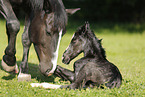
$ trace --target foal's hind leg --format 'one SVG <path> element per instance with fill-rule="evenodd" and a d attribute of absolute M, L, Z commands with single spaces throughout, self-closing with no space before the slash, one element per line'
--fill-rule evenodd
<path fill-rule="evenodd" d="M 5 18 L 6 20 L 6 27 L 8 38 L 8 45 L 5 50 L 5 55 L 3 57 L 2 62 L 1 66 L 2 64 L 3 69 L 9 72 L 13 71 L 14 69 L 16 73 L 18 73 L 18 69 L 16 63 L 16 59 L 15 54 L 16 52 L 15 45 L 17 33 L 18 33 L 20 28 L 20 24 L 14 13 L 11 5 L 9 1 L 10 0 L 0 0 L 0 11 Z"/>
<path fill-rule="evenodd" d="M 20 65 L 20 71 L 18 77 L 18 81 L 20 81 L 27 80 L 27 81 L 31 80 L 31 76 L 32 75 L 28 74 L 28 59 L 29 51 L 31 44 L 29 37 L 29 33 L 27 32 L 29 32 L 30 22 L 31 22 L 29 17 L 27 16 L 26 15 L 25 24 L 25 28 L 23 33 L 22 36 L 23 51 L 23 57 L 22 61 Z"/>
<path fill-rule="evenodd" d="M 61 88 L 65 88 L 76 89 L 84 87 L 87 80 L 86 79 L 87 74 L 86 73 L 84 67 L 84 65 L 81 70 L 79 72 L 77 76 L 76 76 L 74 81 L 69 85 L 65 85 L 61 86 Z"/>

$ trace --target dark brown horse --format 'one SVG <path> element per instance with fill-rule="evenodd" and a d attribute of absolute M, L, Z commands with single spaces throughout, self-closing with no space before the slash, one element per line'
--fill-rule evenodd
<path fill-rule="evenodd" d="M 16 73 L 18 73 L 18 69 L 16 63 L 16 59 L 15 55 L 16 51 L 15 46 L 17 33 L 18 33 L 20 28 L 20 24 L 13 10 L 14 7 L 22 8 L 24 11 L 26 16 L 25 17 L 25 25 L 24 32 L 22 36 L 23 50 L 23 58 L 20 67 L 20 72 L 18 77 L 20 81 L 21 80 L 26 79 L 24 80 L 30 79 L 30 75 L 27 74 L 28 70 L 28 59 L 29 49 L 32 43 L 33 43 L 40 63 L 39 64 L 40 70 L 44 75 L 48 76 L 54 73 L 55 68 L 56 69 L 58 53 L 59 45 L 62 36 L 65 32 L 65 27 L 67 23 L 67 14 L 64 6 L 62 0 L 0 0 L 0 13 L 5 17 L 6 21 L 6 26 L 8 38 L 8 45 L 6 49 L 5 50 L 5 54 L 3 57 L 1 66 L 2 64 L 3 69 L 9 72 L 15 70 Z M 75 9 L 73 10 L 68 10 L 68 12 L 73 13 L 79 9 Z"/>

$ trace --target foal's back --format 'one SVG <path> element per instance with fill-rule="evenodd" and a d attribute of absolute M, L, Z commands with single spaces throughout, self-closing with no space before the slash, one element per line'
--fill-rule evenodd
<path fill-rule="evenodd" d="M 83 66 L 82 69 L 81 68 L 76 78 L 76 82 L 74 83 L 78 83 L 82 80 L 80 79 L 84 79 L 84 80 L 81 86 L 83 87 L 89 84 L 89 85 L 91 84 L 93 86 L 98 86 L 98 87 L 104 84 L 106 87 L 111 88 L 117 87 L 118 89 L 120 86 L 122 81 L 122 77 L 118 69 L 115 65 L 111 63 L 106 60 L 105 60 L 101 62 L 99 61 L 93 62 L 95 61 L 91 62 L 89 60 L 86 64 L 86 65 Z"/>
<path fill-rule="evenodd" d="M 96 71 L 100 72 L 98 76 L 101 76 L 102 80 L 104 81 L 106 82 L 104 82 L 106 87 L 112 88 L 116 87 L 119 88 L 121 84 L 122 80 L 122 77 L 119 70 L 118 69 L 115 65 L 111 63 L 106 60 L 103 60 L 105 61 L 101 63 L 99 62 L 94 63 L 97 65 L 95 65 L 96 67 Z M 98 83 L 98 78 L 97 81 Z"/>

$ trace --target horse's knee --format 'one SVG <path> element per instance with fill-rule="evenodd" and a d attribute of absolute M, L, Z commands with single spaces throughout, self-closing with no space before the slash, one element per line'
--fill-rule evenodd
<path fill-rule="evenodd" d="M 28 33 L 23 33 L 22 36 L 22 43 L 24 47 L 30 46 L 31 43 L 29 38 Z"/>
<path fill-rule="evenodd" d="M 46 63 L 42 62 L 40 62 L 39 67 L 40 70 L 42 74 L 44 74 L 46 76 L 51 76 L 53 74 L 50 74 L 51 69 L 52 71 L 53 66 L 51 62 Z"/>
<path fill-rule="evenodd" d="M 20 22 L 17 20 L 9 20 L 11 21 L 7 21 L 6 26 L 8 31 L 12 32 L 13 34 L 13 31 L 16 35 L 19 31 L 20 29 Z"/>

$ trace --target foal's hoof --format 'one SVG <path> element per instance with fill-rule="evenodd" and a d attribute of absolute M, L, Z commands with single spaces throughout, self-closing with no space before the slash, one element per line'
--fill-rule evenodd
<path fill-rule="evenodd" d="M 14 71 L 16 73 L 20 72 L 19 71 L 17 64 L 13 65 L 15 66 L 10 66 L 6 64 L 3 60 L 3 58 L 1 62 L 2 67 L 5 71 L 10 72 Z"/>
<path fill-rule="evenodd" d="M 23 81 L 31 81 L 31 75 L 29 74 L 20 73 L 18 76 L 18 82 Z"/>

